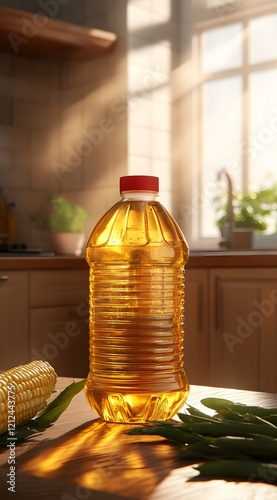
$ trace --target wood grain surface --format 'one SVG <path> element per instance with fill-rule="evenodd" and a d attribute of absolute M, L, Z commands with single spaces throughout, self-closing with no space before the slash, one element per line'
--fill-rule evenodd
<path fill-rule="evenodd" d="M 41 16 L 42 11 L 39 9 L 34 13 L 19 10 L 1 6 L 0 9 L 0 49 L 9 52 L 18 53 L 22 56 L 31 57 L 47 57 L 56 58 L 63 57 L 79 59 L 83 59 L 100 56 L 113 50 L 117 38 L 115 34 L 101 30 L 76 25 L 59 21 L 45 15 Z M 55 6 L 59 9 L 58 1 Z"/>
<path fill-rule="evenodd" d="M 7 489 L 8 451 L 4 446 L 0 450 L 0 485 L 1 499 L 19 498 L 24 499 L 45 499 L 80 500 L 90 498 L 98 500 L 124 498 L 143 500 L 182 500 L 193 500 L 201 498 L 208 500 L 234 499 L 239 500 L 261 499 L 272 500 L 277 498 L 277 488 L 271 484 L 218 480 L 199 480 L 191 462 L 187 462 L 181 457 L 179 446 L 162 438 L 153 436 L 132 436 L 126 433 L 133 425 L 107 423 L 99 419 L 90 409 L 82 392 L 75 397 L 67 410 L 53 426 L 35 439 L 16 445 L 16 492 L 13 498 Z M 234 401 L 265 406 L 277 406 L 277 396 L 273 394 L 198 386 L 192 386 L 188 403 L 201 408 L 200 400 L 206 396 L 226 397 Z M 60 390 L 73 381 L 69 378 L 62 378 L 57 382 Z"/>

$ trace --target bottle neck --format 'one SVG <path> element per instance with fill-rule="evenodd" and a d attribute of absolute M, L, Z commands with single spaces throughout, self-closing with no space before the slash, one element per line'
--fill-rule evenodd
<path fill-rule="evenodd" d="M 122 193 L 121 192 L 122 201 L 154 201 L 158 195 L 159 194 L 158 192 L 146 191 L 126 191 Z"/>

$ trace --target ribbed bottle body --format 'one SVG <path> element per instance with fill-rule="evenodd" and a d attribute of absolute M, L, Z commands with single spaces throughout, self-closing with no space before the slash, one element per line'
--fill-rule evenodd
<path fill-rule="evenodd" d="M 154 419 L 165 420 L 172 417 L 184 403 L 188 394 L 189 387 L 184 367 L 184 269 L 188 254 L 187 246 L 177 225 L 162 206 L 156 201 L 124 201 L 117 204 L 101 219 L 91 235 L 87 248 L 87 260 L 90 266 L 90 369 L 86 385 L 86 396 L 93 409 L 105 420 L 117 422 L 143 422 Z"/>

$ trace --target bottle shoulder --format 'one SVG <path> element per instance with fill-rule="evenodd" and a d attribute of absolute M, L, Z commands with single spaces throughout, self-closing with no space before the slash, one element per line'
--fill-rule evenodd
<path fill-rule="evenodd" d="M 163 254 L 173 258 L 178 254 L 178 259 L 187 260 L 188 254 L 188 247 L 185 238 L 176 222 L 163 206 L 163 205 L 156 201 L 149 201 L 139 200 L 133 201 L 130 200 L 126 201 L 120 201 L 113 206 L 100 220 L 92 232 L 87 245 L 87 255 L 93 249 L 105 248 L 110 250 L 110 258 L 113 250 L 115 254 L 122 253 L 122 248 L 127 248 L 134 253 L 137 250 L 148 252 L 150 247 L 163 249 Z"/>

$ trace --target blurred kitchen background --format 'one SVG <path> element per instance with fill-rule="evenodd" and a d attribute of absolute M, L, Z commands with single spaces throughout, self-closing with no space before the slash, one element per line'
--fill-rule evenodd
<path fill-rule="evenodd" d="M 118 177 L 128 174 L 152 174 L 160 177 L 160 200 L 178 221 L 192 249 L 218 248 L 220 239 L 215 200 L 218 196 L 225 200 L 227 185 L 224 176 L 219 180 L 219 170 L 224 169 L 231 174 L 234 192 L 256 192 L 262 189 L 273 189 L 277 179 L 277 1 L 239 0 L 75 0 L 0 1 L 0 5 L 34 13 L 33 26 L 25 27 L 22 40 L 16 39 L 9 53 L 0 52 L 0 184 L 8 201 L 15 203 L 19 219 L 19 240 L 30 246 L 51 250 L 50 232 L 32 221 L 34 214 L 47 214 L 50 194 L 62 194 L 83 206 L 90 214 L 86 229 L 86 237 L 100 217 L 118 198 Z M 27 44 L 36 44 L 35 31 L 39 30 L 39 17 L 41 13 L 55 20 L 114 33 L 118 37 L 114 50 L 99 57 L 72 58 L 70 52 L 62 57 L 39 55 L 34 58 L 22 53 Z M 276 210 L 271 209 L 264 234 L 274 234 L 276 230 Z"/>

